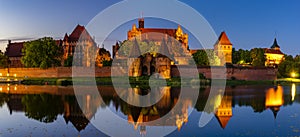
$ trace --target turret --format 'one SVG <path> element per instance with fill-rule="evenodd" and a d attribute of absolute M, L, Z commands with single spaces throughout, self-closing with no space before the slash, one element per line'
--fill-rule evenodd
<path fill-rule="evenodd" d="M 139 46 L 137 41 L 136 38 L 133 42 L 133 44 L 131 50 L 130 50 L 127 62 L 128 67 L 129 71 L 128 69 L 129 76 L 136 77 L 141 76 L 142 71 L 141 66 L 141 54 Z"/>

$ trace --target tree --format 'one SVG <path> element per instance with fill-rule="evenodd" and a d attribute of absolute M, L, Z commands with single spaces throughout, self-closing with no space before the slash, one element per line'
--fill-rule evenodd
<path fill-rule="evenodd" d="M 57 45 L 53 38 L 47 37 L 45 37 L 40 39 L 28 42 L 25 43 L 22 52 L 23 50 L 24 55 L 21 60 L 22 63 L 27 67 L 36 67 L 43 68 L 43 69 L 51 67 L 60 66 L 61 64 L 62 57 L 63 53 L 63 51 L 62 47 Z"/>
<path fill-rule="evenodd" d="M 139 48 L 140 48 L 141 53 L 151 53 L 156 54 L 159 48 L 159 46 L 158 46 L 152 41 L 151 41 L 143 40 L 145 41 L 137 40 Z M 126 40 L 122 42 L 119 50 L 118 51 L 119 55 L 122 56 L 128 56 L 131 49 L 134 43 L 133 44 L 133 40 Z"/>
<path fill-rule="evenodd" d="M 279 64 L 278 68 L 278 72 L 277 76 L 282 78 L 286 78 L 291 77 L 291 74 L 292 72 L 298 74 L 300 73 L 300 57 L 298 54 L 294 59 L 293 56 L 289 55 L 286 55 L 284 56 L 285 60 L 284 60 Z"/>
<path fill-rule="evenodd" d="M 250 54 L 250 51 L 248 50 L 239 49 L 237 52 L 233 47 L 233 51 L 232 53 L 233 55 L 232 60 L 233 64 L 244 64 L 251 63 L 252 61 Z"/>
<path fill-rule="evenodd" d="M 105 66 L 111 66 L 111 63 L 112 61 L 110 52 L 103 48 L 100 48 L 98 51 L 96 59 L 96 65 L 100 67 Z"/>
<path fill-rule="evenodd" d="M 69 57 L 65 60 L 64 61 L 64 67 L 71 67 L 73 63 L 73 56 L 67 56 Z"/>
<path fill-rule="evenodd" d="M 0 49 L 0 66 L 1 68 L 5 68 L 8 67 L 8 57 L 4 55 L 2 51 Z"/>
<path fill-rule="evenodd" d="M 220 65 L 220 60 L 213 50 L 201 50 L 197 51 L 197 52 L 193 54 L 193 58 L 195 62 L 196 65 L 204 66 L 208 66 L 213 65 L 211 66 L 216 66 Z"/>
<path fill-rule="evenodd" d="M 63 113 L 64 108 L 63 107 L 63 103 L 60 96 L 53 95 L 47 94 L 40 94 L 38 95 L 26 95 L 22 97 L 22 103 L 25 107 L 25 114 L 28 118 L 32 118 L 39 121 L 46 123 L 48 123 L 52 122 L 56 120 L 58 115 Z"/>
<path fill-rule="evenodd" d="M 264 50 L 261 48 L 253 48 L 255 49 L 251 49 L 250 54 L 250 55 L 252 59 L 252 66 L 256 66 L 261 67 L 265 66 L 265 59 L 266 61 L 264 54 Z"/>

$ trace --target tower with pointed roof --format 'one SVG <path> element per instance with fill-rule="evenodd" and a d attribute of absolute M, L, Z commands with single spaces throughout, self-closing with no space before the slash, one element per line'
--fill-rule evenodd
<path fill-rule="evenodd" d="M 277 42 L 277 39 L 275 38 L 273 43 L 271 47 L 270 48 L 266 48 L 264 53 L 266 58 L 265 65 L 265 66 L 278 67 L 278 66 L 282 61 L 284 58 L 284 54 L 281 52 L 280 47 Z"/>
<path fill-rule="evenodd" d="M 161 43 L 161 45 L 159 49 L 159 53 L 156 58 L 155 64 L 156 68 L 156 73 L 160 74 L 161 77 L 167 79 L 171 78 L 171 61 L 173 61 L 169 58 L 171 58 L 171 54 L 170 53 L 166 42 L 164 38 Z"/>
<path fill-rule="evenodd" d="M 214 50 L 219 58 L 220 58 L 221 62 L 221 65 L 230 64 L 232 64 L 232 44 L 224 31 L 223 31 L 219 37 L 217 42 L 216 42 L 214 46 Z"/>
<path fill-rule="evenodd" d="M 135 40 L 134 38 L 133 43 L 133 44 L 130 50 L 129 55 L 127 60 L 128 72 L 128 76 L 135 77 L 141 76 L 142 75 L 141 60 L 141 52 L 136 38 Z"/>
<path fill-rule="evenodd" d="M 81 66 L 91 66 L 91 62 L 92 62 L 94 58 L 93 55 L 94 53 L 92 52 L 96 51 L 97 45 L 95 41 L 88 32 L 84 26 L 79 25 L 78 24 L 70 35 L 69 35 L 66 33 L 63 40 L 64 55 L 63 58 L 65 60 L 69 57 L 77 57 L 74 59 L 78 60 L 76 65 Z M 76 52 L 75 54 L 75 50 L 77 48 Z"/>

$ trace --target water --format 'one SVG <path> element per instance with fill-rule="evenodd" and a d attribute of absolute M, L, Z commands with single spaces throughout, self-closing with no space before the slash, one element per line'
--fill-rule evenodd
<path fill-rule="evenodd" d="M 115 135 L 146 136 L 153 136 L 155 131 L 158 135 L 157 129 L 167 131 L 174 131 L 167 136 L 171 136 L 231 136 L 300 136 L 300 85 L 293 84 L 285 86 L 246 86 L 226 87 L 226 91 L 222 99 L 220 95 L 215 96 L 211 101 L 207 101 L 209 93 L 215 91 L 210 91 L 210 87 L 200 89 L 197 103 L 186 97 L 179 101 L 181 89 L 170 87 L 159 87 L 164 95 L 158 103 L 152 106 L 141 108 L 130 105 L 120 98 L 112 86 L 99 86 L 97 92 L 92 91 L 92 87 L 86 86 L 81 87 L 82 91 L 74 93 L 73 87 L 49 86 L 0 85 L 0 137 L 21 136 L 79 136 L 83 137 L 100 136 L 107 136 L 102 132 L 112 131 Z M 200 116 L 204 113 L 210 114 L 214 116 L 207 125 L 201 128 L 198 126 Z M 119 87 L 124 93 L 131 92 L 137 93 L 142 95 L 146 94 L 151 90 L 136 88 L 132 89 Z M 207 103 L 216 109 L 209 109 L 204 112 L 204 108 Z M 99 126 L 104 130 L 98 131 Z M 120 119 L 115 120 L 116 116 Z M 102 100 L 100 97 L 98 93 L 102 96 Z M 184 91 L 188 92 L 189 88 Z"/>

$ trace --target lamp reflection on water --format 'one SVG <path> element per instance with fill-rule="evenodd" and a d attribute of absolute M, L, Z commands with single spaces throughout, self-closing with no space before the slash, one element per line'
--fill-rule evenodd
<path fill-rule="evenodd" d="M 296 84 L 294 83 L 292 84 L 291 93 L 292 101 L 294 101 L 296 93 Z"/>

